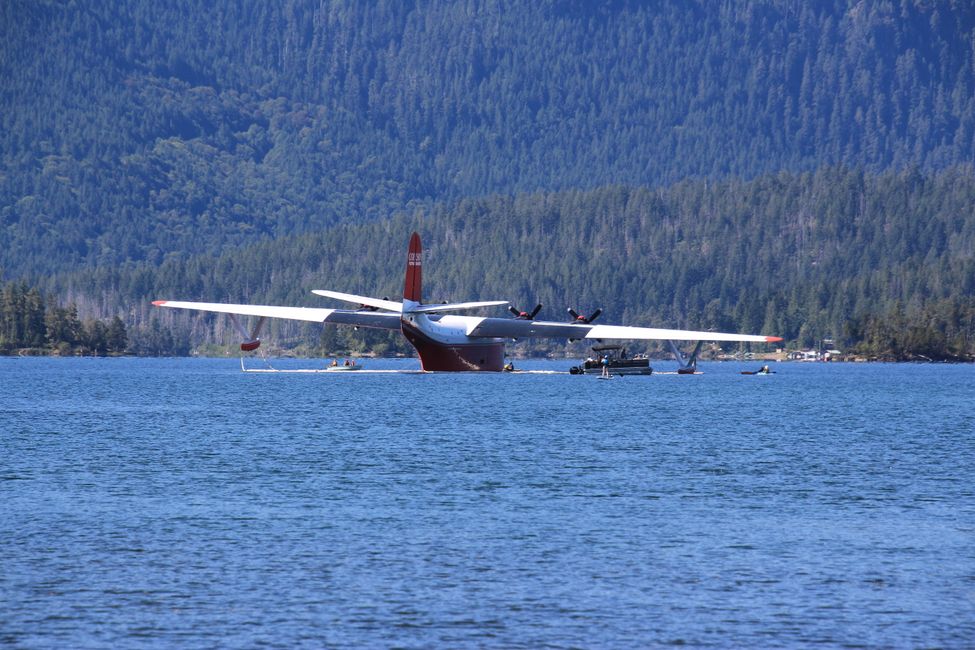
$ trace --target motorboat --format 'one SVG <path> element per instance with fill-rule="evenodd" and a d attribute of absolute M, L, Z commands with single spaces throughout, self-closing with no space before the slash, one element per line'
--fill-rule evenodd
<path fill-rule="evenodd" d="M 347 361 L 342 364 L 333 361 L 332 365 L 328 366 L 325 370 L 331 372 L 339 372 L 360 370 L 364 366 L 354 361 Z"/>
<path fill-rule="evenodd" d="M 593 355 L 586 359 L 581 365 L 570 367 L 570 374 L 603 374 L 603 359 L 607 360 L 608 372 L 612 375 L 650 375 L 653 371 L 648 358 L 644 355 L 639 355 L 632 357 L 628 356 L 626 349 L 619 345 L 601 345 L 592 347 Z"/>

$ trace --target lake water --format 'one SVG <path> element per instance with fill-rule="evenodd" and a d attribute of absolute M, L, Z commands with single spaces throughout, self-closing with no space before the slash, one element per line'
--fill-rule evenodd
<path fill-rule="evenodd" d="M 775 376 L 749 377 L 738 372 L 760 364 L 702 364 L 702 376 L 657 375 L 604 381 L 565 374 L 243 373 L 234 359 L 0 359 L 0 645 L 29 648 L 146 647 L 506 647 L 968 647 L 975 639 L 975 367 L 947 365 L 777 364 Z M 367 369 L 418 369 L 416 360 L 366 361 Z M 521 368 L 565 371 L 572 362 L 525 361 Z M 310 367 L 314 361 L 280 361 L 278 368 Z"/>

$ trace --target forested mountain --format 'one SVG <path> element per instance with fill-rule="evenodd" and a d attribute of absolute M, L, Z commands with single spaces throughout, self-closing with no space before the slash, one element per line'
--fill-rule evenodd
<path fill-rule="evenodd" d="M 572 275 L 553 266 L 591 259 L 577 245 L 563 250 L 485 225 L 476 238 L 466 232 L 467 210 L 514 215 L 522 202 L 541 206 L 621 193 L 616 188 L 586 195 L 577 192 L 607 185 L 666 187 L 661 196 L 677 196 L 688 187 L 710 202 L 734 197 L 679 182 L 686 178 L 750 178 L 782 170 L 800 173 L 838 164 L 872 173 L 912 168 L 928 173 L 975 160 L 975 12 L 970 2 L 887 1 L 623 2 L 264 2 L 8 0 L 0 4 L 0 266 L 6 279 L 138 262 L 190 269 L 166 260 L 322 229 L 335 224 L 383 219 L 400 210 L 444 211 L 464 197 L 528 193 L 532 198 L 475 200 L 458 204 L 455 221 L 437 218 L 442 240 L 479 246 L 541 265 L 554 286 L 537 288 L 543 301 Z M 681 233 L 695 232 L 728 253 L 693 250 L 672 258 L 692 275 L 694 257 L 712 264 L 699 278 L 748 273 L 759 263 L 799 265 L 787 275 L 762 271 L 782 284 L 797 278 L 805 288 L 818 276 L 808 249 L 791 249 L 807 224 L 833 218 L 814 212 L 776 216 L 769 207 L 763 220 L 791 219 L 784 241 L 742 242 L 734 220 L 695 225 L 691 213 L 670 208 L 682 217 Z M 593 268 L 591 288 L 563 289 L 580 300 L 633 295 L 634 303 L 652 297 L 652 316 L 691 320 L 713 298 L 726 310 L 731 300 L 710 285 L 675 285 L 666 296 L 634 279 L 618 287 L 608 278 L 619 266 L 652 264 L 667 248 L 658 246 L 650 256 Z M 621 215 L 599 210 L 597 247 L 636 229 L 645 244 L 657 236 L 681 251 L 684 235 L 621 221 Z M 833 224 L 833 246 L 848 247 L 851 227 L 872 255 L 885 255 L 885 215 L 871 212 L 877 223 Z M 584 219 L 581 210 L 539 209 L 550 229 L 563 232 L 562 214 Z M 370 264 L 368 239 L 348 239 L 352 259 Z M 842 283 L 867 283 L 856 264 L 846 264 Z M 653 216 L 655 191 L 627 190 L 627 195 L 652 197 L 638 203 Z M 522 268 L 513 267 L 502 276 L 529 292 Z M 778 289 L 759 279 L 739 290 L 759 295 Z M 656 283 L 679 273 L 672 265 L 649 268 Z M 540 226 L 524 216 L 516 227 L 536 237 Z M 734 215 L 746 208 L 706 204 L 708 211 Z M 315 246 L 316 234 L 281 246 Z M 750 315 L 735 324 L 746 330 L 764 317 Z M 907 226 L 924 234 L 928 215 L 914 212 L 921 222 Z M 745 266 L 718 269 L 719 260 Z M 957 264 L 949 256 L 931 263 Z"/>
<path fill-rule="evenodd" d="M 336 304 L 310 294 L 310 289 L 323 288 L 379 296 L 401 296 L 406 242 L 413 228 L 422 233 L 425 245 L 424 289 L 427 300 L 508 299 L 525 308 L 543 302 L 542 319 L 563 319 L 568 305 L 584 311 L 604 307 L 606 322 L 698 329 L 736 330 L 785 336 L 791 344 L 810 345 L 826 337 L 875 355 L 975 358 L 975 173 L 970 165 L 926 175 L 914 170 L 876 175 L 836 167 L 803 174 L 778 173 L 747 181 L 686 181 L 658 190 L 617 186 L 588 191 L 551 192 L 460 200 L 377 223 L 349 226 L 262 243 L 222 255 L 140 265 L 123 271 L 106 269 L 50 279 L 50 290 L 60 290 L 92 316 L 107 317 L 123 309 L 135 341 L 164 339 L 181 351 L 202 343 L 236 340 L 225 318 L 151 308 L 153 298 L 323 306 Z M 326 327 L 323 349 L 396 349 L 396 337 Z M 277 342 L 316 341 L 322 327 L 274 321 L 270 334 Z"/>

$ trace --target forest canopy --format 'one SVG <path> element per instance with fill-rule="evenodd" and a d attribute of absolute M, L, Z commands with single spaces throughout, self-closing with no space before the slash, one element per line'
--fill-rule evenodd
<path fill-rule="evenodd" d="M 188 346 L 234 339 L 224 318 L 151 309 L 150 300 L 173 299 L 323 306 L 329 303 L 309 292 L 317 287 L 373 296 L 401 296 L 406 241 L 412 229 L 421 232 L 425 243 L 425 288 L 427 300 L 506 299 L 524 307 L 544 303 L 541 318 L 563 320 L 566 308 L 606 310 L 605 320 L 637 325 L 758 332 L 786 337 L 791 345 L 811 345 L 823 338 L 834 338 L 846 347 L 868 342 L 864 354 L 896 356 L 897 345 L 913 347 L 922 339 L 940 342 L 943 358 L 965 358 L 975 350 L 975 176 L 969 166 L 929 175 L 913 171 L 872 175 L 839 167 L 801 174 L 778 173 L 748 181 L 687 181 L 662 189 L 622 187 L 464 199 L 369 224 L 351 225 L 262 243 L 217 256 L 209 255 L 49 278 L 48 283 L 84 305 L 84 296 L 98 296 L 104 309 L 127 308 L 130 322 L 147 323 L 153 317 L 181 332 L 192 332 Z M 300 340 L 318 336 L 321 328 L 277 322 L 271 329 L 275 336 Z M 926 357 L 937 346 L 925 342 Z"/>
<path fill-rule="evenodd" d="M 156 265 L 171 256 L 229 250 L 254 241 L 386 218 L 398 211 L 476 196 L 586 189 L 609 185 L 659 187 L 691 178 L 749 178 L 780 171 L 802 172 L 838 164 L 872 173 L 913 168 L 932 172 L 975 160 L 975 14 L 967 3 L 902 1 L 618 2 L 279 2 L 89 2 L 14 0 L 0 4 L 0 265 L 8 279 L 78 268 L 146 261 Z"/>

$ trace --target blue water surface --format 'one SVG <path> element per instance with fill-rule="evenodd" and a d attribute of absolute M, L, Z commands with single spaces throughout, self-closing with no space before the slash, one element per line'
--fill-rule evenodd
<path fill-rule="evenodd" d="M 702 364 L 703 376 L 654 375 L 605 381 L 566 374 L 242 373 L 235 359 L 0 359 L 0 645 L 28 648 L 169 647 L 381 647 L 628 648 L 679 645 L 691 647 L 975 647 L 975 367 L 949 365 L 775 364 L 775 376 L 743 376 L 741 364 Z M 366 361 L 367 369 L 416 370 L 416 360 Z M 565 371 L 570 361 L 520 362 L 537 371 Z M 277 368 L 314 367 L 314 361 L 278 361 Z"/>

